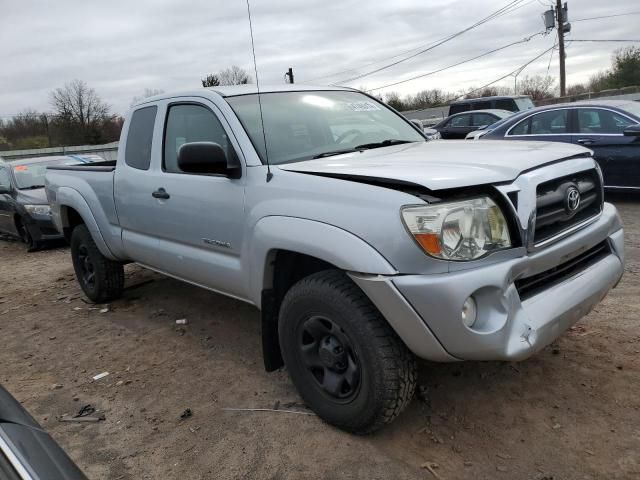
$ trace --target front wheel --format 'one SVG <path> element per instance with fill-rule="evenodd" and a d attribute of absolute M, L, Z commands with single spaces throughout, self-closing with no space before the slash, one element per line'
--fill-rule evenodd
<path fill-rule="evenodd" d="M 367 434 L 376 431 L 399 415 L 412 399 L 416 382 L 416 367 L 414 357 L 362 291 L 342 271 L 327 270 L 314 274 L 299 281 L 286 294 L 280 310 L 279 325 L 279 337 L 282 354 L 291 378 L 307 405 L 328 423 L 355 434 Z"/>
<path fill-rule="evenodd" d="M 102 255 L 85 225 L 79 225 L 73 230 L 71 238 L 71 255 L 76 276 L 85 295 L 92 301 L 96 303 L 102 303 L 114 300 L 121 296 L 124 286 L 124 269 L 122 264 L 108 259 Z"/>

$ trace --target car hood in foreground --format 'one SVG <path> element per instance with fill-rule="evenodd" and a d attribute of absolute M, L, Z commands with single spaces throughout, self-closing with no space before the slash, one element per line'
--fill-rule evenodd
<path fill-rule="evenodd" d="M 344 154 L 326 158 L 279 165 L 278 168 L 288 171 L 337 177 L 355 177 L 393 180 L 421 185 L 433 191 L 470 186 L 513 181 L 523 172 L 543 165 L 564 159 L 591 156 L 591 152 L 585 148 L 566 143 L 493 141 L 471 142 L 461 141 L 423 142 L 400 145 Z"/>

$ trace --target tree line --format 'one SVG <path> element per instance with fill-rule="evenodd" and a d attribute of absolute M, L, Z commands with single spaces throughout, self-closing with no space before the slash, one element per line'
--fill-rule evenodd
<path fill-rule="evenodd" d="M 99 97 L 96 91 L 80 80 L 74 80 L 52 91 L 49 96 L 52 112 L 42 113 L 29 109 L 7 120 L 0 119 L 0 150 L 41 148 L 74 145 L 107 143 L 118 139 L 123 122 L 123 117 L 111 113 L 110 106 Z"/>
<path fill-rule="evenodd" d="M 52 112 L 44 113 L 29 109 L 9 119 L 0 119 L 0 150 L 23 149 L 90 144 L 100 144 L 118 140 L 124 119 L 119 115 L 111 112 L 111 106 L 102 100 L 94 89 L 81 80 L 74 80 L 51 92 L 49 98 Z M 525 76 L 518 80 L 515 88 L 503 86 L 491 86 L 480 88 L 472 88 L 464 92 L 449 92 L 438 89 L 427 89 L 412 95 L 401 96 L 398 92 L 388 92 L 379 98 L 399 111 L 415 110 L 445 105 L 456 99 L 518 94 L 528 95 L 536 102 L 557 96 L 556 81 L 552 76 Z M 594 75 L 586 83 L 570 85 L 566 92 L 571 95 L 640 85 L 640 47 L 627 47 L 613 53 L 611 67 Z M 235 65 L 207 75 L 200 80 L 203 87 L 252 83 L 254 79 L 243 69 Z M 142 95 L 132 98 L 132 105 L 148 97 L 164 92 L 160 90 L 146 88 Z"/>
<path fill-rule="evenodd" d="M 0 119 L 0 150 L 30 149 L 78 145 L 97 145 L 119 140 L 120 134 L 124 120 L 122 116 L 113 113 L 110 105 L 101 99 L 95 90 L 82 80 L 73 80 L 49 93 L 50 112 L 45 113 L 28 109 L 8 119 Z M 208 75 L 201 80 L 202 87 L 224 85 L 246 84 L 252 82 L 251 76 L 243 69 L 234 65 L 217 73 Z M 163 90 L 146 88 L 142 95 L 136 96 L 131 100 L 131 106 L 147 98 L 163 93 Z"/>
<path fill-rule="evenodd" d="M 397 92 L 389 92 L 383 96 L 382 100 L 399 111 L 415 110 L 446 105 L 456 99 L 483 97 L 502 95 L 529 95 L 535 103 L 544 100 L 558 96 L 558 88 L 554 78 L 547 75 L 537 75 L 535 76 L 526 76 L 518 80 L 515 87 L 497 86 L 491 86 L 483 88 L 472 88 L 464 92 L 448 92 L 437 89 L 430 89 L 421 91 L 413 95 L 400 96 Z M 567 87 L 567 96 L 573 96 L 589 92 L 600 92 L 606 90 L 640 85 L 640 47 L 628 47 L 618 50 L 613 54 L 611 67 L 594 75 L 585 83 L 579 83 Z"/>

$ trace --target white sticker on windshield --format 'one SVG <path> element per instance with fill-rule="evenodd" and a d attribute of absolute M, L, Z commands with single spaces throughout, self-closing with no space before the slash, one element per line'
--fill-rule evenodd
<path fill-rule="evenodd" d="M 356 102 L 347 103 L 347 106 L 352 110 L 357 112 L 364 111 L 376 111 L 381 110 L 379 106 L 372 102 L 368 101 L 362 101 Z"/>

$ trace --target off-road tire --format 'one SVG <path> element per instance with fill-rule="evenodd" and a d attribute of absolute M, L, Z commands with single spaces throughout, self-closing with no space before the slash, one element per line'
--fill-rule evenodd
<path fill-rule="evenodd" d="M 89 231 L 85 225 L 79 225 L 73 229 L 70 243 L 72 260 L 77 279 L 85 295 L 94 303 L 103 303 L 115 300 L 121 296 L 124 288 L 124 269 L 122 264 L 108 259 L 102 255 L 95 243 Z M 87 274 L 86 265 L 90 264 L 93 275 L 91 283 L 86 280 Z"/>
<path fill-rule="evenodd" d="M 339 428 L 357 434 L 370 434 L 379 429 L 399 415 L 412 399 L 416 384 L 416 365 L 414 357 L 376 308 L 360 289 L 344 272 L 336 270 L 325 270 L 304 278 L 291 287 L 284 297 L 279 314 L 279 339 L 284 361 L 293 382 L 306 404 L 326 422 Z M 352 349 L 359 365 L 359 386 L 351 399 L 346 402 L 327 393 L 319 380 L 318 375 L 303 362 L 303 348 L 306 322 L 319 316 L 328 319 L 349 339 L 348 348 Z M 312 344 L 321 343 L 314 338 Z"/>

